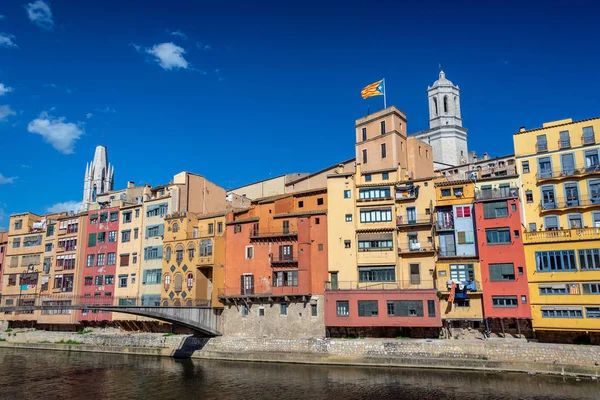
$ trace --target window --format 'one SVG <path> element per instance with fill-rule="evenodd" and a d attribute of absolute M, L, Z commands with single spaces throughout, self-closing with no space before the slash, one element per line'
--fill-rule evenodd
<path fill-rule="evenodd" d="M 97 254 L 97 261 L 96 266 L 100 267 L 105 265 L 105 254 Z"/>
<path fill-rule="evenodd" d="M 100 223 L 104 223 L 108 222 L 108 214 L 106 213 L 101 213 L 100 216 Z"/>
<path fill-rule="evenodd" d="M 323 205 L 324 203 L 324 199 L 322 198 L 317 198 L 317 205 Z"/>
<path fill-rule="evenodd" d="M 115 265 L 116 261 L 116 253 L 112 252 L 113 253 L 107 253 L 107 265 Z"/>
<path fill-rule="evenodd" d="M 522 171 L 525 175 L 525 173 L 530 173 L 529 161 L 523 161 L 522 164 Z"/>
<path fill-rule="evenodd" d="M 349 302 L 347 301 L 336 301 L 336 315 L 339 316 L 349 316 Z"/>
<path fill-rule="evenodd" d="M 519 238 L 520 236 L 520 231 L 518 230 L 514 230 L 513 233 L 514 238 Z"/>
<path fill-rule="evenodd" d="M 48 225 L 47 228 L 46 233 L 46 237 L 48 237 L 53 236 L 55 227 L 54 225 Z M 72 232 L 67 232 L 70 233 Z M 76 233 L 76 230 L 75 231 Z"/>
<path fill-rule="evenodd" d="M 121 254 L 120 257 L 120 266 L 129 266 L 129 254 Z"/>
<path fill-rule="evenodd" d="M 386 158 L 386 144 L 384 143 L 382 144 L 381 145 L 381 159 Z"/>
<path fill-rule="evenodd" d="M 123 223 L 130 223 L 132 220 L 132 213 L 131 211 L 127 211 L 122 213 L 123 217 Z"/>
<path fill-rule="evenodd" d="M 455 209 L 455 213 L 457 218 L 470 218 L 471 216 L 471 210 L 470 206 L 457 206 Z"/>
<path fill-rule="evenodd" d="M 447 188 L 449 189 L 441 189 L 441 196 L 443 197 L 447 197 L 451 196 L 451 189 Z"/>
<path fill-rule="evenodd" d="M 133 253 L 132 256 L 132 264 L 136 264 L 137 262 L 137 253 Z"/>
<path fill-rule="evenodd" d="M 135 212 L 135 218 L 139 218 L 140 214 L 140 209 L 136 209 Z"/>
<path fill-rule="evenodd" d="M 463 188 L 464 187 L 454 187 L 453 190 L 453 195 L 456 197 L 462 197 L 464 193 Z"/>
<path fill-rule="evenodd" d="M 473 264 L 450 264 L 450 279 L 454 281 L 466 282 L 475 280 L 475 276 Z"/>
<path fill-rule="evenodd" d="M 13 241 L 12 247 L 15 248 L 20 248 L 21 239 L 19 238 L 15 238 Z"/>
<path fill-rule="evenodd" d="M 382 180 L 389 180 L 389 173 L 382 173 Z"/>
<path fill-rule="evenodd" d="M 317 305 L 315 304 L 311 304 L 311 315 L 312 317 L 316 317 L 318 316 L 318 312 Z"/>
<path fill-rule="evenodd" d="M 86 276 L 84 279 L 84 286 L 92 286 L 93 284 L 93 277 L 91 276 Z"/>
<path fill-rule="evenodd" d="M 103 276 L 99 275 L 101 276 L 95 276 L 95 279 L 94 284 L 97 286 L 101 286 L 103 282 Z"/>
<path fill-rule="evenodd" d="M 528 190 L 525 192 L 526 196 L 526 202 L 529 203 L 533 203 L 533 194 L 531 190 Z"/>
<path fill-rule="evenodd" d="M 473 231 L 458 231 L 457 234 L 458 240 L 458 244 L 473 244 L 474 242 L 474 235 Z"/>
<path fill-rule="evenodd" d="M 351 191 L 349 190 L 344 190 L 344 198 L 351 198 Z"/>
<path fill-rule="evenodd" d="M 344 247 L 348 249 L 349 248 L 351 248 L 351 241 L 349 240 L 345 240 L 344 243 Z"/>
<path fill-rule="evenodd" d="M 176 255 L 176 262 L 181 263 L 183 260 L 183 246 L 181 245 L 177 245 L 175 249 Z"/>
<path fill-rule="evenodd" d="M 372 180 L 372 176 L 370 174 L 366 174 L 368 175 L 365 175 L 365 182 L 371 182 Z"/>
<path fill-rule="evenodd" d="M 543 178 L 547 178 L 552 177 L 552 169 L 551 158 L 549 157 L 542 157 L 538 159 L 538 177 Z"/>
<path fill-rule="evenodd" d="M 118 221 L 118 211 L 113 211 L 115 212 L 110 212 L 110 222 L 114 222 Z"/>
<path fill-rule="evenodd" d="M 562 131 L 560 132 L 559 133 L 559 148 L 566 148 L 571 146 L 570 141 L 569 131 Z"/>
<path fill-rule="evenodd" d="M 544 225 L 547 231 L 548 230 L 554 230 L 558 229 L 558 217 L 556 216 L 547 216 L 545 217 L 544 218 Z"/>
<path fill-rule="evenodd" d="M 469 308 L 470 306 L 470 299 L 455 299 L 454 304 L 453 302 L 453 307 L 460 308 Z"/>
<path fill-rule="evenodd" d="M 315 219 L 315 225 L 319 225 L 320 223 L 320 219 L 321 218 L 317 217 Z"/>
<path fill-rule="evenodd" d="M 87 264 L 86 262 L 87 267 L 92 267 L 94 266 L 94 262 L 95 256 L 94 254 L 89 254 L 91 255 L 87 255 Z"/>
<path fill-rule="evenodd" d="M 504 264 L 489 264 L 490 281 L 494 282 L 495 281 L 514 281 L 515 279 L 514 264 L 510 263 Z"/>
<path fill-rule="evenodd" d="M 108 235 L 108 239 L 109 243 L 113 243 L 117 241 L 117 231 L 110 231 Z"/>
<path fill-rule="evenodd" d="M 124 243 L 129 242 L 130 240 L 131 235 L 131 231 L 130 230 L 126 230 L 121 232 L 122 234 L 121 242 Z"/>
<path fill-rule="evenodd" d="M 573 250 L 563 250 L 561 251 L 543 251 L 535 253 L 536 265 L 537 272 L 549 272 L 569 270 L 576 270 L 575 251 Z"/>
<path fill-rule="evenodd" d="M 586 318 L 600 318 L 600 307 L 586 307 Z"/>
<path fill-rule="evenodd" d="M 392 222 L 392 213 L 391 209 L 372 209 L 370 210 L 360 210 L 360 222 L 363 223 Z"/>
<path fill-rule="evenodd" d="M 208 256 L 212 256 L 213 252 L 213 248 L 212 241 L 213 240 L 207 239 L 200 241 L 200 256 L 203 257 Z M 247 259 L 251 259 L 253 255 L 249 256 L 251 257 L 247 257 Z M 248 252 L 245 253 L 248 255 Z"/>
<path fill-rule="evenodd" d="M 209 223 L 208 226 L 208 234 L 214 234 L 214 223 Z"/>
<path fill-rule="evenodd" d="M 253 246 L 246 246 L 245 251 L 245 258 L 248 259 L 252 259 L 253 257 L 254 252 L 253 251 Z"/>
<path fill-rule="evenodd" d="M 368 150 L 364 149 L 362 151 L 362 163 L 365 164 L 366 164 L 368 160 L 367 157 L 367 151 Z"/>
<path fill-rule="evenodd" d="M 22 228 L 22 221 L 21 219 L 14 221 L 14 230 L 21 230 Z"/>
<path fill-rule="evenodd" d="M 288 304 L 286 302 L 282 302 L 281 304 L 280 302 L 280 315 L 285 316 L 287 316 Z"/>
<path fill-rule="evenodd" d="M 302 201 L 298 201 L 298 208 L 303 208 L 304 204 L 304 202 Z"/>
<path fill-rule="evenodd" d="M 371 235 L 359 236 L 358 243 L 358 247 L 359 251 L 368 251 L 387 250 L 391 250 L 393 247 L 393 236 L 390 234 L 375 234 Z"/>
<path fill-rule="evenodd" d="M 144 274 L 142 284 L 160 284 L 161 281 L 162 271 L 159 267 L 159 269 L 152 269 L 144 270 Z"/>
<path fill-rule="evenodd" d="M 359 282 L 396 282 L 395 271 L 395 265 L 385 266 L 361 267 L 358 267 L 359 277 Z"/>
<path fill-rule="evenodd" d="M 378 316 L 378 300 L 358 300 L 358 317 L 374 317 Z"/>
<path fill-rule="evenodd" d="M 234 225 L 234 234 L 239 233 L 242 231 L 242 226 L 240 225 Z"/>
<path fill-rule="evenodd" d="M 162 257 L 162 246 L 150 246 L 144 248 L 144 259 L 146 260 L 150 260 L 161 259 Z"/>
<path fill-rule="evenodd" d="M 176 273 L 173 280 L 174 282 L 174 291 L 179 293 L 180 292 L 182 291 L 183 281 L 182 275 L 180 273 Z"/>
<path fill-rule="evenodd" d="M 518 300 L 516 296 L 492 296 L 492 303 L 494 308 L 511 308 L 518 307 Z"/>
<path fill-rule="evenodd" d="M 162 216 L 163 216 L 168 213 L 168 203 L 161 203 L 161 204 L 149 206 L 146 209 L 146 211 L 147 217 Z"/>
<path fill-rule="evenodd" d="M 583 313 L 581 307 L 541 307 L 542 314 L 542 318 L 583 318 Z"/>
<path fill-rule="evenodd" d="M 223 232 L 223 224 L 222 222 L 218 222 L 217 225 L 217 232 L 218 234 L 222 234 Z"/>
<path fill-rule="evenodd" d="M 547 142 L 546 135 L 538 135 L 537 137 L 537 141 L 536 148 L 538 152 L 545 151 L 549 150 L 548 149 L 547 146 Z"/>
<path fill-rule="evenodd" d="M 583 250 L 578 250 L 579 262 L 581 270 L 600 270 L 600 249 L 581 249 Z"/>
<path fill-rule="evenodd" d="M 318 251 L 323 251 L 324 247 L 322 243 L 318 244 Z"/>
<path fill-rule="evenodd" d="M 172 225 L 172 231 L 173 233 L 177 233 L 179 229 L 178 230 L 179 226 L 178 228 L 178 223 L 174 222 Z"/>
<path fill-rule="evenodd" d="M 380 123 L 381 133 L 382 135 L 386 133 L 386 125 L 385 121 L 381 121 Z"/>
<path fill-rule="evenodd" d="M 172 253 L 172 248 L 169 246 L 167 246 L 165 252 L 165 259 L 168 263 L 171 259 Z"/>
<path fill-rule="evenodd" d="M 486 236 L 487 244 L 511 244 L 510 229 L 508 228 L 496 228 L 494 229 L 486 229 Z"/>
<path fill-rule="evenodd" d="M 169 290 L 170 288 L 171 281 L 171 277 L 169 274 L 165 274 L 163 278 L 163 285 L 165 290 Z"/>
<path fill-rule="evenodd" d="M 569 294 L 569 289 L 568 285 L 564 284 L 548 285 L 550 284 L 539 284 L 538 288 L 540 295 L 564 295 Z"/>
<path fill-rule="evenodd" d="M 359 190 L 359 199 L 383 199 L 391 197 L 391 191 L 389 187 L 382 187 L 380 188 L 367 188 Z"/>
<path fill-rule="evenodd" d="M 113 285 L 114 283 L 114 276 L 112 275 L 105 275 L 104 278 L 104 284 L 107 285 Z"/>
<path fill-rule="evenodd" d="M 134 239 L 138 239 L 139 230 L 138 228 L 134 228 Z"/>
<path fill-rule="evenodd" d="M 188 248 L 188 256 L 189 260 L 192 260 L 194 258 L 195 254 L 195 247 L 193 243 L 189 243 Z M 211 247 L 211 255 L 212 253 L 212 245 Z"/>
<path fill-rule="evenodd" d="M 98 220 L 98 214 L 94 214 L 90 215 L 90 224 L 97 224 Z"/>
<path fill-rule="evenodd" d="M 490 219 L 499 218 L 508 216 L 508 201 L 495 201 L 491 202 L 484 203 L 484 219 Z"/>
<path fill-rule="evenodd" d="M 51 243 L 46 243 L 45 246 L 45 252 L 49 252 L 53 250 L 53 243 L 49 242 Z M 0 253 L 2 253 L 2 248 L 0 248 Z"/>
<path fill-rule="evenodd" d="M 241 315 L 244 316 L 248 316 L 249 312 L 249 310 L 247 306 L 246 305 L 242 305 L 241 310 Z"/>
<path fill-rule="evenodd" d="M 424 316 L 423 304 L 423 300 L 387 300 L 387 312 L 388 316 L 392 316 L 409 317 L 409 316 L 422 317 Z"/>
<path fill-rule="evenodd" d="M 99 245 L 100 244 L 102 244 L 106 242 L 106 232 L 99 232 L 97 236 Z"/>
<path fill-rule="evenodd" d="M 584 127 L 582 130 L 583 135 L 582 136 L 582 140 L 583 144 L 591 144 L 595 143 L 595 140 L 593 127 L 589 126 L 591 127 Z"/>
<path fill-rule="evenodd" d="M 410 272 L 410 284 L 413 285 L 418 285 L 421 283 L 420 274 L 420 265 L 418 264 L 409 264 Z"/>
<path fill-rule="evenodd" d="M 275 287 L 298 286 L 298 273 L 297 269 L 292 271 L 279 271 L 273 272 L 272 281 L 273 286 Z"/>
<path fill-rule="evenodd" d="M 187 274 L 186 281 L 188 290 L 192 290 L 194 282 L 194 276 L 191 272 Z"/>
<path fill-rule="evenodd" d="M 586 171 L 589 172 L 595 171 L 599 170 L 600 161 L 599 160 L 598 154 L 598 150 L 594 149 L 595 150 L 589 150 L 584 152 L 585 159 L 585 163 Z"/>
<path fill-rule="evenodd" d="M 568 228 L 571 229 L 579 229 L 583 228 L 583 224 L 582 217 L 580 214 L 573 214 L 568 216 Z"/>
<path fill-rule="evenodd" d="M 146 227 L 146 238 L 156 237 L 163 236 L 164 232 L 164 225 L 160 224 L 161 225 L 154 225 Z"/>
<path fill-rule="evenodd" d="M 367 132 L 366 128 L 362 128 L 362 141 L 366 141 L 367 139 Z"/>
<path fill-rule="evenodd" d="M 128 277 L 128 275 L 119 275 L 118 278 L 118 286 L 119 288 L 123 288 L 127 287 Z"/>

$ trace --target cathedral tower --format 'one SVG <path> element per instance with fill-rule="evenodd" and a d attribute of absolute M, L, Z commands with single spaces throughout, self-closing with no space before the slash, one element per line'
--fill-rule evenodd
<path fill-rule="evenodd" d="M 101 194 L 113 190 L 114 167 L 109 164 L 107 160 L 107 150 L 105 146 L 100 145 L 96 147 L 94 158 L 91 164 L 86 164 L 86 171 L 84 181 L 84 189 L 82 205 L 82 210 L 88 210 L 90 204 L 96 202 L 96 198 L 97 194 Z"/>

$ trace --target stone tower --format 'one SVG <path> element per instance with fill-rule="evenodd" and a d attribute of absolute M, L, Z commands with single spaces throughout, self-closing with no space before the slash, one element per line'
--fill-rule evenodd
<path fill-rule="evenodd" d="M 84 189 L 82 205 L 82 210 L 88 210 L 90 204 L 95 202 L 97 194 L 101 194 L 113 190 L 114 167 L 109 164 L 107 160 L 107 151 L 106 146 L 98 145 L 95 150 L 94 158 L 91 164 L 86 164 L 86 170 L 84 182 Z"/>
<path fill-rule="evenodd" d="M 444 71 L 440 70 L 439 77 L 427 90 L 429 109 L 429 129 L 413 134 L 419 139 L 433 146 L 434 169 L 441 169 L 468 163 L 467 131 L 462 125 L 460 101 L 460 89 L 446 78 Z"/>

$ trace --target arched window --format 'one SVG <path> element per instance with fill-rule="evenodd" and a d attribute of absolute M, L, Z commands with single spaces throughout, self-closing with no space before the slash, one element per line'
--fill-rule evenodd
<path fill-rule="evenodd" d="M 200 241 L 200 255 L 201 257 L 206 256 L 211 256 L 212 254 L 212 240 L 208 239 Z"/>
<path fill-rule="evenodd" d="M 177 298 L 174 302 L 174 306 L 177 307 L 181 307 L 181 301 L 178 299 Z"/>
<path fill-rule="evenodd" d="M 447 96 L 444 96 L 443 103 L 444 101 L 443 107 L 444 105 L 444 113 L 447 114 L 448 112 L 448 100 Z"/>
<path fill-rule="evenodd" d="M 189 243 L 188 248 L 188 256 L 191 261 L 194 258 L 195 254 L 195 247 L 193 243 Z"/>
<path fill-rule="evenodd" d="M 163 308 L 164 307 L 167 307 L 168 305 L 168 301 L 166 300 L 165 299 L 162 303 Z"/>
<path fill-rule="evenodd" d="M 454 96 L 454 107 L 455 113 L 459 114 L 458 113 L 458 108 L 459 110 L 458 103 L 458 97 L 456 96 Z"/>
<path fill-rule="evenodd" d="M 170 261 L 172 253 L 172 250 L 170 246 L 169 245 L 166 249 L 165 255 L 165 259 L 168 263 Z"/>
<path fill-rule="evenodd" d="M 433 98 L 433 102 L 434 106 L 435 116 L 438 116 L 438 107 L 437 98 Z"/>
<path fill-rule="evenodd" d="M 166 274 L 165 273 L 164 280 L 164 288 L 167 292 L 168 291 L 170 287 L 171 279 L 170 275 Z"/>
<path fill-rule="evenodd" d="M 183 246 L 180 244 L 176 246 L 176 260 L 179 264 L 183 259 Z"/>
<path fill-rule="evenodd" d="M 193 273 L 188 273 L 187 276 L 187 284 L 188 290 L 191 290 L 193 286 L 194 282 L 194 277 Z"/>
<path fill-rule="evenodd" d="M 174 291 L 177 292 L 181 292 L 182 290 L 182 275 L 178 273 L 174 275 Z"/>
<path fill-rule="evenodd" d="M 193 303 L 191 299 L 187 299 L 185 303 L 186 307 L 192 307 L 193 305 Z"/>
<path fill-rule="evenodd" d="M 175 223 L 173 223 L 172 228 L 172 232 L 174 233 L 178 232 L 178 225 L 175 221 Z"/>

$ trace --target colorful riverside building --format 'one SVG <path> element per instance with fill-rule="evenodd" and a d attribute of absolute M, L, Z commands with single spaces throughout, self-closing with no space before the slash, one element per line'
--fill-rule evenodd
<path fill-rule="evenodd" d="M 433 154 L 430 146 L 407 135 L 406 116 L 395 106 L 356 120 L 356 169 L 349 174 L 341 168 L 328 176 L 327 185 L 329 207 L 328 214 L 328 265 L 329 277 L 325 290 L 325 324 L 328 336 L 438 336 L 441 320 L 437 291 L 433 280 L 435 245 L 433 238 L 432 219 L 434 191 L 433 180 Z"/>
<path fill-rule="evenodd" d="M 475 196 L 474 211 L 477 236 L 476 240 L 480 262 L 481 282 L 483 293 L 483 304 L 486 329 L 492 333 L 504 337 L 530 337 L 532 332 L 529 292 L 522 234 L 522 204 L 519 195 L 519 176 L 513 173 L 510 175 L 486 178 L 475 181 Z"/>
<path fill-rule="evenodd" d="M 2 279 L 5 263 L 5 259 L 7 247 L 8 239 L 8 232 L 0 232 L 0 296 L 2 292 L 2 285 L 3 279 Z"/>
<path fill-rule="evenodd" d="M 178 212 L 165 215 L 164 234 L 164 252 L 162 278 L 163 286 L 161 296 L 161 304 L 165 306 L 219 306 L 218 297 L 218 291 L 223 288 L 225 257 L 225 218 L 226 212 L 202 215 L 197 215 L 192 212 Z"/>
<path fill-rule="evenodd" d="M 468 328 L 482 329 L 483 315 L 482 288 L 482 280 L 479 260 L 477 252 L 477 236 L 475 230 L 475 217 L 474 213 L 475 187 L 473 181 L 459 180 L 460 181 L 436 182 L 435 232 L 437 243 L 437 256 L 435 276 L 437 282 L 436 286 L 440 292 L 440 305 L 447 334 L 452 334 L 452 330 Z"/>
<path fill-rule="evenodd" d="M 241 336 L 297 337 L 317 337 L 323 335 L 323 292 L 327 274 L 327 190 L 323 188 L 253 200 L 251 208 L 231 212 L 227 215 L 225 286 L 220 292 L 219 300 L 225 305 L 223 312 L 223 334 Z"/>
<path fill-rule="evenodd" d="M 600 218 L 600 164 L 599 157 L 600 141 L 597 136 L 600 131 L 600 117 L 574 122 L 570 119 L 546 123 L 541 128 L 529 129 L 521 128 L 514 136 L 514 148 L 521 175 L 522 190 L 521 195 L 524 200 L 524 223 L 526 230 L 523 235 L 530 296 L 533 329 L 540 340 L 553 341 L 600 342 Z"/>

